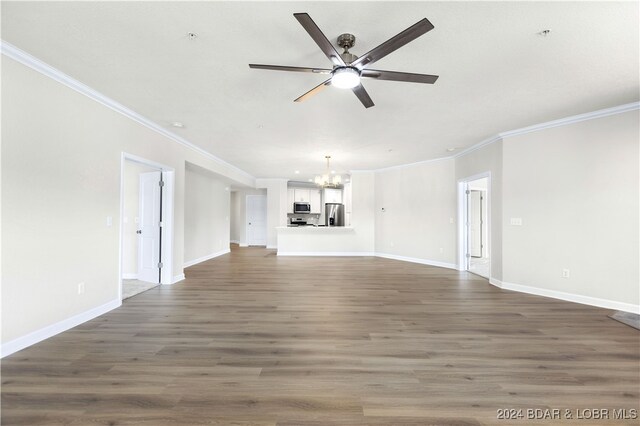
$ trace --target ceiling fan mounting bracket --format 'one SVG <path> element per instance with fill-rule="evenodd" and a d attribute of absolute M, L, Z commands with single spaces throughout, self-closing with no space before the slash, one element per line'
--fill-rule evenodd
<path fill-rule="evenodd" d="M 349 33 L 345 33 L 338 36 L 337 41 L 338 46 L 344 49 L 343 53 L 340 54 L 341 57 L 346 64 L 350 64 L 359 58 L 355 55 L 350 53 L 349 49 L 353 47 L 355 44 L 356 39 L 354 35 Z"/>
<path fill-rule="evenodd" d="M 348 49 L 352 48 L 355 44 L 356 38 L 353 34 L 347 33 L 345 33 L 338 36 L 337 41 L 338 46 L 344 49 L 344 53 L 348 53 Z"/>

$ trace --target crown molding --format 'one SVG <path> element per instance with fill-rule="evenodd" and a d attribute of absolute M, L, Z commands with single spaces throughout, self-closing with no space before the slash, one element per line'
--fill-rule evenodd
<path fill-rule="evenodd" d="M 580 122 L 609 116 L 640 109 L 640 102 L 634 102 L 612 107 L 567 117 L 537 124 L 517 129 L 502 132 L 490 138 L 484 140 L 477 144 L 471 146 L 456 154 L 454 158 L 466 155 L 476 150 L 493 143 L 504 139 L 542 130 L 568 125 Z"/>
<path fill-rule="evenodd" d="M 445 157 L 441 157 L 433 159 L 426 160 L 410 163 L 382 168 L 374 170 L 376 172 L 384 172 L 411 167 L 413 166 L 417 166 L 429 163 L 445 161 L 446 160 L 452 160 L 455 156 L 447 156 Z"/>
<path fill-rule="evenodd" d="M 198 153 L 220 165 L 238 173 L 249 180 L 255 185 L 255 177 L 241 169 L 229 163 L 201 148 L 184 138 L 164 128 L 157 123 L 141 115 L 112 99 L 68 75 L 22 50 L 3 40 L 0 40 L 0 53 L 78 92 L 103 105 L 137 122 L 167 138 Z"/>
<path fill-rule="evenodd" d="M 630 103 L 576 115 L 571 116 L 534 125 L 509 131 L 501 132 L 498 136 L 503 139 L 537 131 L 543 130 L 556 127 L 563 126 L 580 122 L 609 116 L 640 109 L 640 102 L 634 102 Z"/>
<path fill-rule="evenodd" d="M 5 41 L 0 39 L 0 53 L 86 96 L 180 144 L 193 150 L 211 160 L 240 174 L 255 184 L 256 177 L 210 153 L 178 135 L 169 131 L 151 120 L 141 115 L 40 60 Z M 405 164 L 370 170 L 353 170 L 349 173 L 382 172 L 461 157 L 488 145 L 507 138 L 538 131 L 604 117 L 640 109 L 640 102 L 633 102 L 618 106 L 576 115 L 499 133 L 459 152 L 454 155 Z"/>
<path fill-rule="evenodd" d="M 452 156 L 451 158 L 457 158 L 468 154 L 472 152 L 494 143 L 502 140 L 499 134 L 492 137 L 486 139 L 470 147 L 466 148 Z"/>
<path fill-rule="evenodd" d="M 467 155 L 484 147 L 504 139 L 524 134 L 567 125 L 589 120 L 600 118 L 640 109 L 640 102 L 634 102 L 613 107 L 567 117 L 560 119 L 499 133 L 480 142 L 462 150 L 454 155 L 393 166 L 383 168 L 368 170 L 354 170 L 350 173 L 361 172 L 383 172 L 405 168 L 440 161 L 453 159 Z"/>

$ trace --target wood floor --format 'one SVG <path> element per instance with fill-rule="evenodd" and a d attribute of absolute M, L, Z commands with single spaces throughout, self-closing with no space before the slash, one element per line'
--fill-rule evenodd
<path fill-rule="evenodd" d="M 225 425 L 425 425 L 528 424 L 526 408 L 571 410 L 575 419 L 577 409 L 640 409 L 640 332 L 606 317 L 611 311 L 497 289 L 477 275 L 380 258 L 277 258 L 272 250 L 233 247 L 232 253 L 187 269 L 185 282 L 148 291 L 124 302 L 123 307 L 2 360 L 2 425 L 119 425 L 123 424 L 164 425 L 214 424 Z M 499 409 L 524 409 L 522 420 L 497 420 Z M 583 424 L 624 424 L 623 420 L 579 421 Z M 558 420 L 548 419 L 535 424 L 557 424 Z"/>

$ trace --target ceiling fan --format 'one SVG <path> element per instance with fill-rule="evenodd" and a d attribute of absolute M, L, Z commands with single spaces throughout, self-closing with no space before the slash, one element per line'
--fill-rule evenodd
<path fill-rule="evenodd" d="M 435 75 L 419 74 L 371 69 L 367 67 L 434 28 L 432 24 L 425 18 L 360 57 L 350 53 L 349 49 L 355 45 L 355 36 L 347 33 L 339 36 L 337 40 L 339 46 L 345 50 L 340 55 L 307 13 L 294 13 L 294 16 L 333 64 L 333 69 L 254 64 L 249 64 L 250 68 L 282 71 L 307 72 L 321 74 L 330 74 L 331 77 L 294 100 L 294 102 L 301 102 L 318 93 L 330 85 L 345 89 L 351 89 L 366 109 L 375 105 L 361 83 L 361 78 L 432 84 L 439 78 Z"/>

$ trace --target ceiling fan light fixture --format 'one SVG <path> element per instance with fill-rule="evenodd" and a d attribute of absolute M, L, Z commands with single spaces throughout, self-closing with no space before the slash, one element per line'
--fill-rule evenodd
<path fill-rule="evenodd" d="M 337 88 L 346 89 L 350 89 L 355 87 L 360 84 L 360 72 L 356 68 L 352 67 L 341 67 L 335 69 L 332 73 L 331 84 Z"/>

